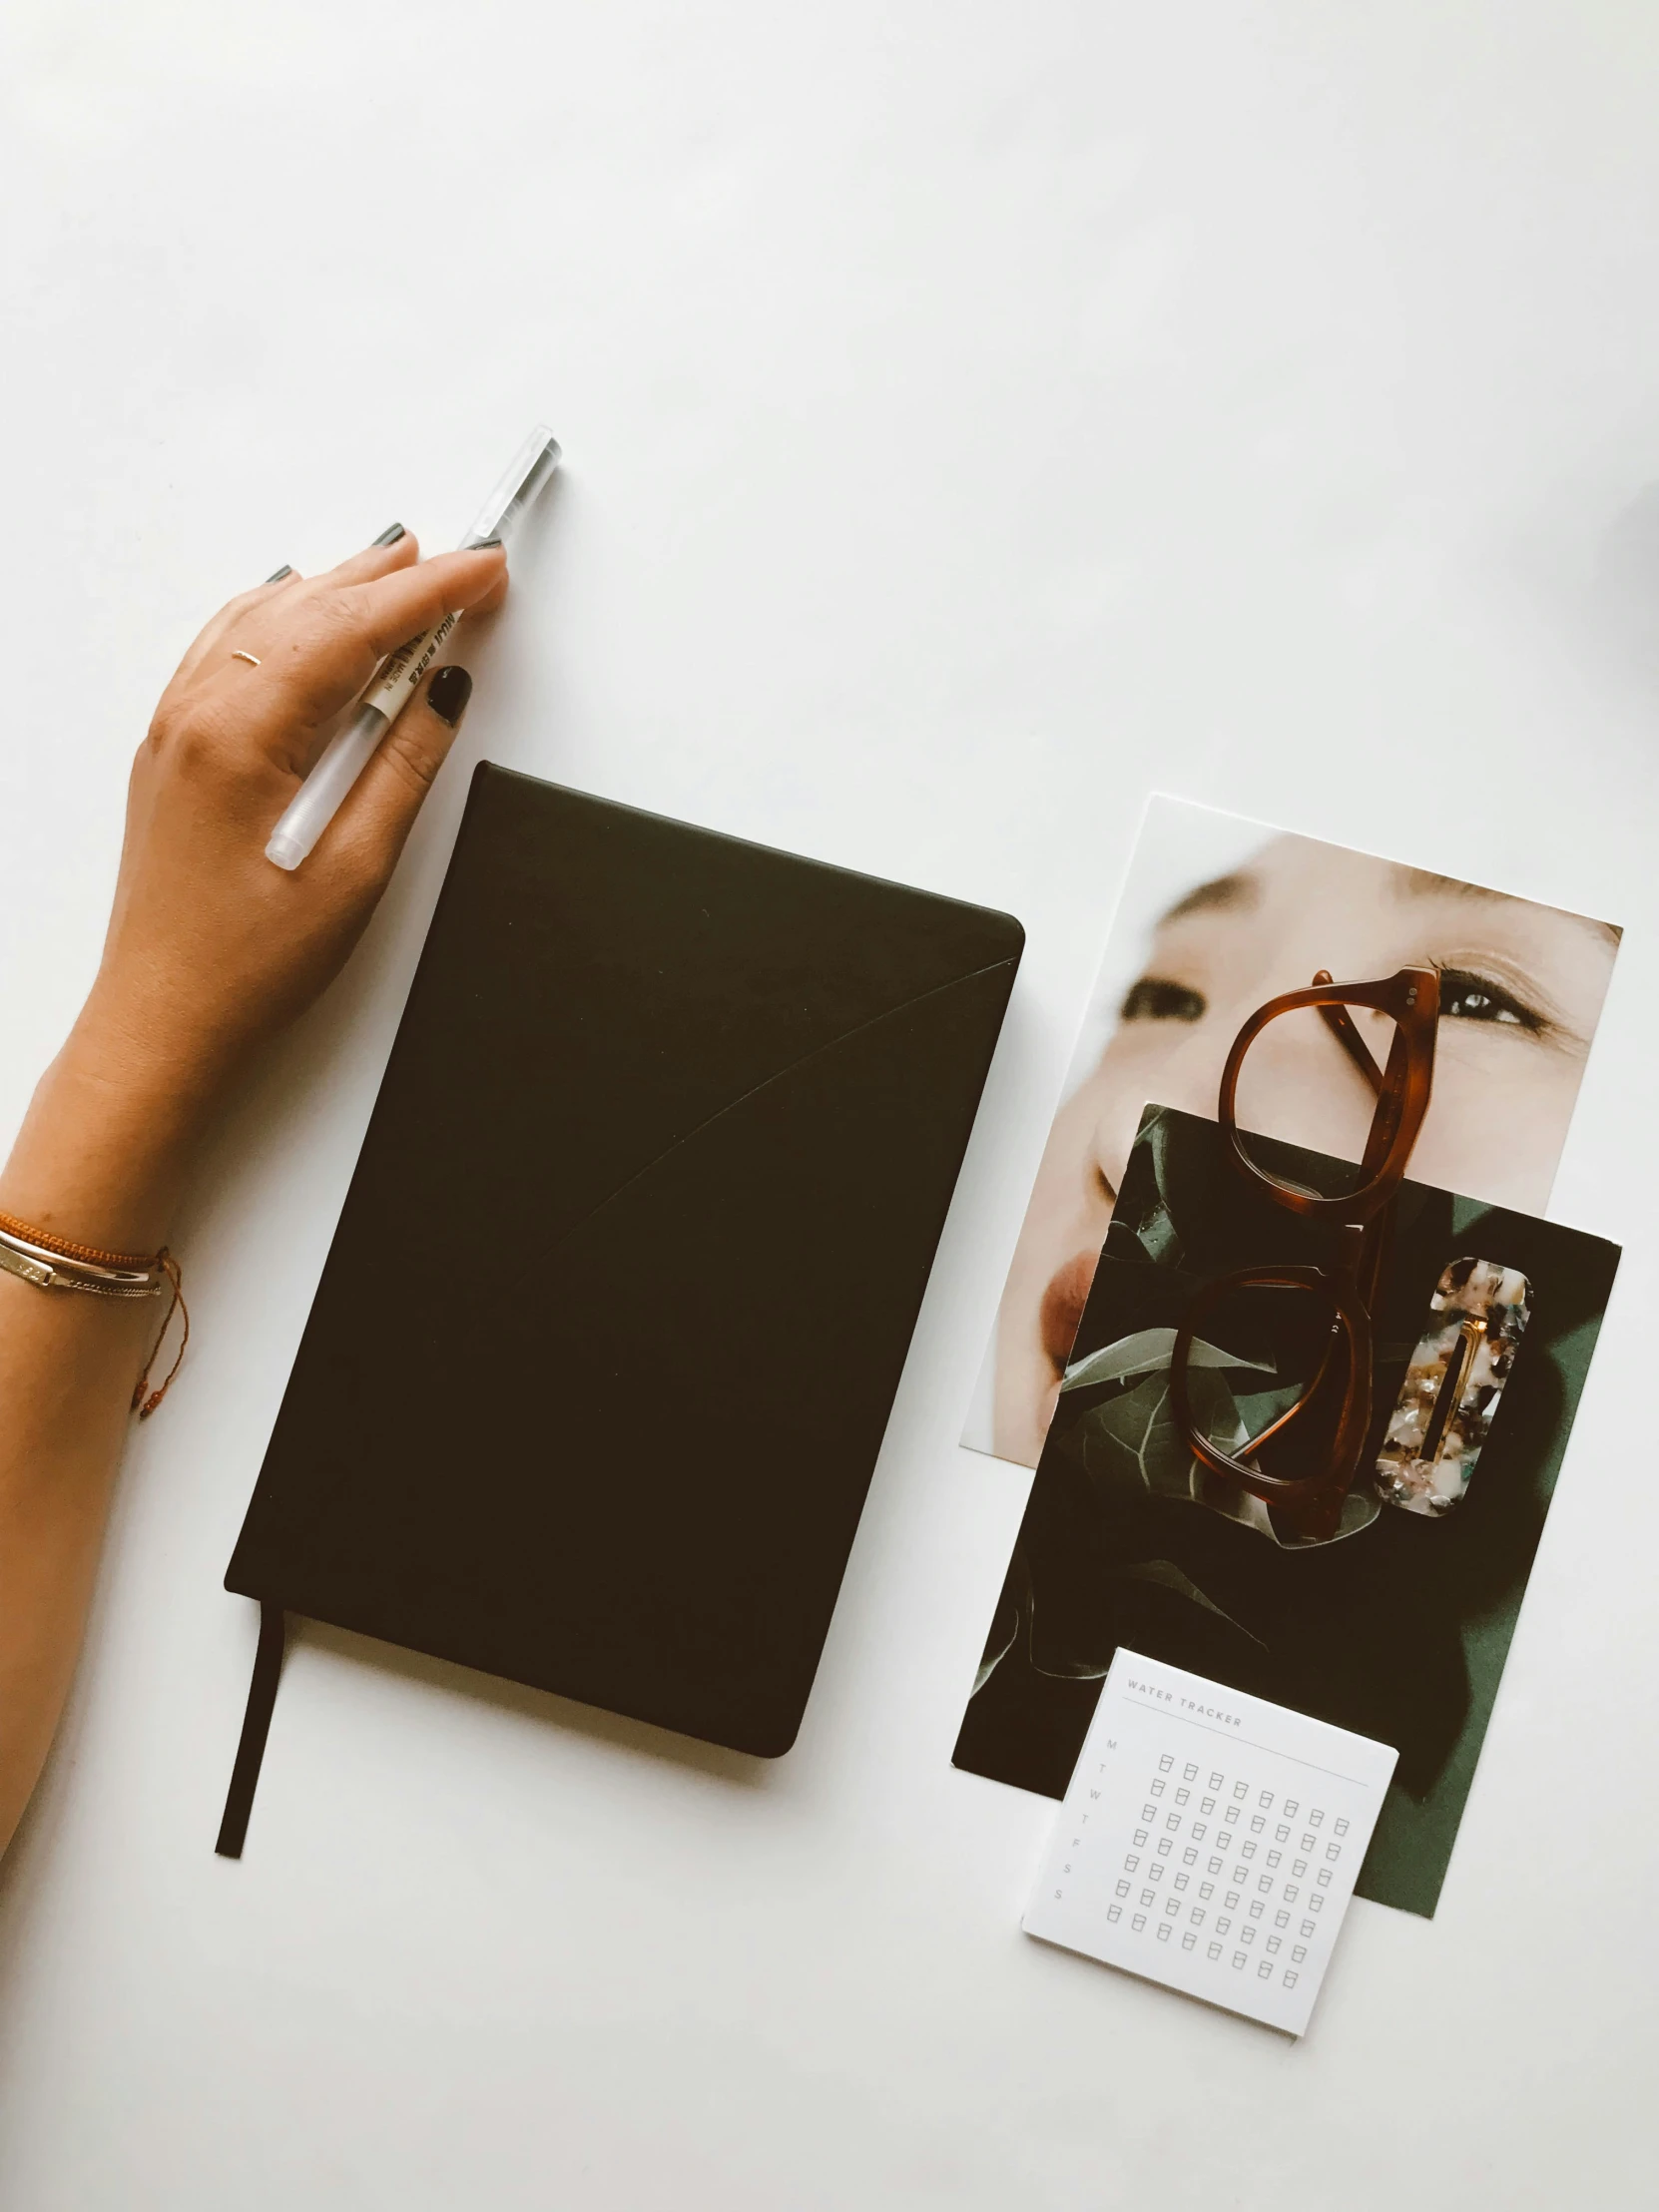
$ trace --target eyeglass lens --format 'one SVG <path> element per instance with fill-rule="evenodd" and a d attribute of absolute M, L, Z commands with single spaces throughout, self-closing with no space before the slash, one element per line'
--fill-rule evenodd
<path fill-rule="evenodd" d="M 1293 1188 L 1309 1188 L 1263 1139 L 1276 1140 L 1324 1154 L 1342 1165 L 1319 1180 L 1320 1196 L 1347 1196 L 1361 1185 L 1360 1168 L 1375 1117 L 1379 1093 L 1318 1008 L 1299 1008 L 1275 1016 L 1251 1044 L 1240 1069 L 1235 1114 L 1242 1147 L 1258 1170 Z M 1347 1011 L 1380 1077 L 1386 1065 L 1396 1028 L 1389 1016 L 1356 1005 Z"/>
<path fill-rule="evenodd" d="M 1309 1288 L 1234 1284 L 1209 1311 L 1199 1332 L 1204 1347 L 1188 1365 L 1188 1391 L 1198 1426 L 1222 1448 L 1237 1455 L 1246 1442 L 1268 1435 L 1256 1465 L 1281 1479 L 1302 1479 L 1319 1472 L 1330 1453 L 1348 1380 L 1346 1344 L 1333 1335 L 1334 1305 L 1328 1294 Z M 1240 1365 L 1225 1369 L 1208 1363 L 1219 1353 Z"/>

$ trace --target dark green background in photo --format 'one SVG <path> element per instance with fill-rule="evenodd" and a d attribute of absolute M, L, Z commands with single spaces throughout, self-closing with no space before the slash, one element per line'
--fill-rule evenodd
<path fill-rule="evenodd" d="M 1379 1505 L 1363 1471 L 1337 1541 L 1309 1546 L 1288 1537 L 1229 1485 L 1201 1475 L 1172 1430 L 1167 1399 L 1168 1336 L 1198 1285 L 1245 1265 L 1329 1261 L 1334 1233 L 1290 1214 L 1244 1183 L 1227 1159 L 1216 1123 L 1159 1106 L 1145 1112 L 1071 1361 L 1102 1353 L 1100 1380 L 1061 1393 L 953 1757 L 958 1768 L 1061 1798 L 1119 1643 L 1395 1746 L 1400 1759 L 1358 1887 L 1360 1895 L 1423 1915 L 1433 1914 L 1620 1254 L 1605 1240 L 1412 1182 L 1404 1184 L 1376 1324 L 1377 1382 L 1371 1462 L 1446 1262 L 1469 1255 L 1521 1270 L 1531 1282 L 1532 1316 L 1465 1500 L 1441 1520 Z M 1287 1350 L 1260 1320 L 1252 1343 L 1231 1323 L 1221 1365 L 1199 1377 L 1201 1416 L 1221 1424 L 1274 1403 L 1275 1371 L 1292 1372 Z M 1334 1194 L 1353 1179 L 1341 1164 L 1287 1145 L 1262 1148 L 1287 1178 Z"/>

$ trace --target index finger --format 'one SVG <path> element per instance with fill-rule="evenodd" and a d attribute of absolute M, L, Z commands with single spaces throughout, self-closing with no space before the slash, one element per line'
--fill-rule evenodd
<path fill-rule="evenodd" d="M 248 626 L 261 628 L 260 675 L 266 679 L 262 704 L 276 717 L 313 727 L 332 716 L 361 690 L 386 655 L 451 614 L 463 613 L 498 589 L 505 575 L 506 555 L 500 546 L 446 554 L 366 580 L 339 584 L 322 578 L 305 593 L 274 598 L 267 618 L 263 609 Z"/>

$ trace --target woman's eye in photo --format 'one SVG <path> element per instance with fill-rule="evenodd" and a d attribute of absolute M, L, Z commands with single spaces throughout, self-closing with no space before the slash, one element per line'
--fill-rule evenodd
<path fill-rule="evenodd" d="M 1440 971 L 1440 1016 L 1509 1025 L 1536 1031 L 1545 1027 L 1543 1019 L 1495 983 L 1478 975 L 1447 968 Z"/>
<path fill-rule="evenodd" d="M 1208 1008 L 1202 994 L 1188 986 L 1163 978 L 1143 977 L 1131 987 L 1120 1008 L 1120 1019 L 1124 1022 L 1138 1020 L 1171 1020 L 1191 1023 L 1201 1020 Z"/>

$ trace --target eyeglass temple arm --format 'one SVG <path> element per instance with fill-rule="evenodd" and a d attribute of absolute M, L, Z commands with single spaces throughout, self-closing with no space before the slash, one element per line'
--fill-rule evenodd
<path fill-rule="evenodd" d="M 1320 1015 L 1375 1094 L 1381 1094 L 1385 1079 L 1345 1006 L 1334 1005 L 1318 1007 Z M 1312 978 L 1316 988 L 1331 985 L 1335 979 L 1329 970 L 1322 969 Z"/>

